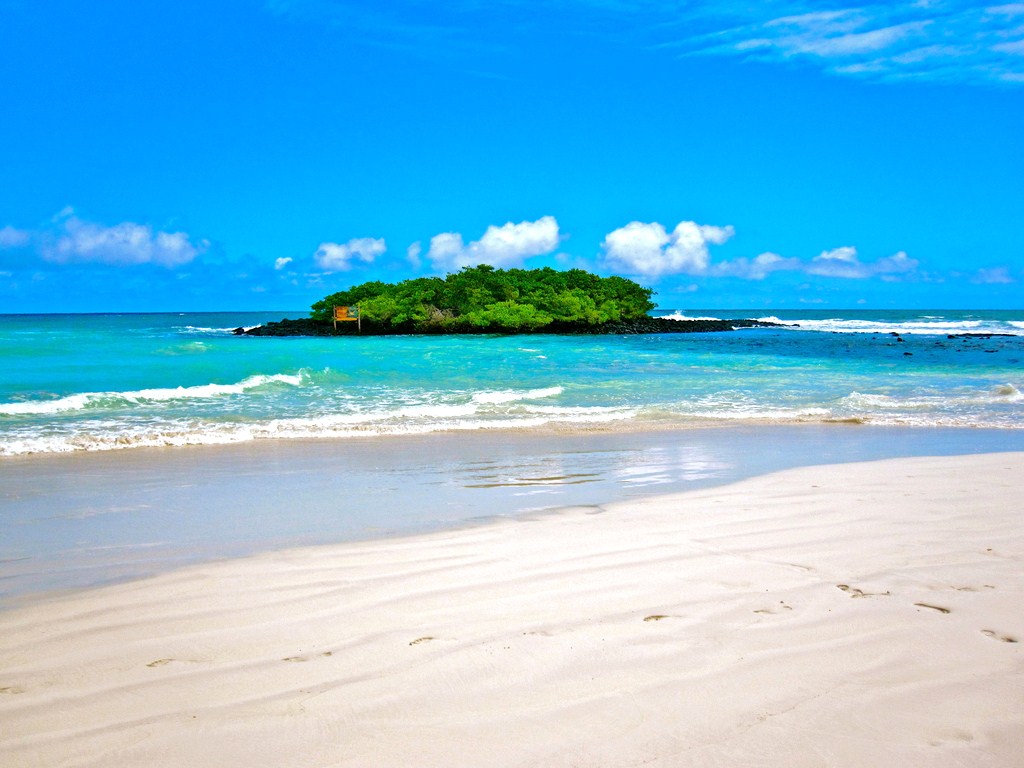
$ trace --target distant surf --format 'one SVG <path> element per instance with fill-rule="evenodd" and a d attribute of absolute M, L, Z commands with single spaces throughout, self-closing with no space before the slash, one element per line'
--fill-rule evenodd
<path fill-rule="evenodd" d="M 910 335 L 914 334 L 944 336 L 948 335 L 977 334 L 1024 335 L 1024 322 L 993 317 L 972 319 L 968 318 L 950 318 L 940 315 L 922 315 L 914 318 L 870 319 L 835 317 L 811 318 L 793 312 L 793 316 L 761 315 L 752 318 L 762 322 L 775 323 L 793 330 L 839 333 L 888 334 Z M 677 320 L 720 320 L 729 318 L 710 315 L 692 315 L 680 312 L 673 312 L 662 317 Z"/>

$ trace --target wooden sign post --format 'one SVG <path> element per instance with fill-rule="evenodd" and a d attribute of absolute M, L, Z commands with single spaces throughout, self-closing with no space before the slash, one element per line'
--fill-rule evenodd
<path fill-rule="evenodd" d="M 334 330 L 337 331 L 337 323 L 340 321 L 356 321 L 358 326 L 358 330 L 361 334 L 361 319 L 358 305 L 354 306 L 333 306 Z"/>

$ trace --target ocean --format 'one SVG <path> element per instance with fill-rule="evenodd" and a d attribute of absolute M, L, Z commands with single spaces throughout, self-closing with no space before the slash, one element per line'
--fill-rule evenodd
<path fill-rule="evenodd" d="M 49 594 L 151 575 L 197 562 L 286 548 L 424 532 L 575 506 L 598 512 L 613 502 L 716 485 L 791 467 L 900 457 L 1024 450 L 1024 312 L 815 312 L 763 313 L 694 310 L 658 313 L 673 317 L 761 318 L 786 325 L 722 333 L 625 336 L 497 336 L 286 338 L 234 336 L 231 331 L 302 312 L 0 316 L 0 608 Z"/>
<path fill-rule="evenodd" d="M 785 327 L 719 333 L 624 336 L 409 336 L 353 338 L 254 338 L 234 336 L 231 331 L 302 312 L 0 316 L 0 456 L 296 439 L 402 435 L 474 430 L 687 428 L 732 422 L 766 423 L 849 422 L 878 426 L 1024 428 L 1024 311 L 801 311 L 765 313 L 697 310 L 659 312 L 668 317 L 753 317 L 785 323 Z"/>

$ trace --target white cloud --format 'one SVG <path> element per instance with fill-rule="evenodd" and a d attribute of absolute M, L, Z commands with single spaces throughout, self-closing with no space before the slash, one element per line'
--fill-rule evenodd
<path fill-rule="evenodd" d="M 556 219 L 551 216 L 545 216 L 533 222 L 525 221 L 516 224 L 509 222 L 502 226 L 489 226 L 480 240 L 465 244 L 461 234 L 452 232 L 438 234 L 431 238 L 427 256 L 434 268 L 439 271 L 447 271 L 482 264 L 505 268 L 521 266 L 526 258 L 550 253 L 556 249 L 560 241 L 559 229 Z"/>
<path fill-rule="evenodd" d="M 983 268 L 979 270 L 972 279 L 972 282 L 982 284 L 1008 284 L 1016 282 L 1006 267 L 994 267 L 992 268 Z"/>
<path fill-rule="evenodd" d="M 709 264 L 708 244 L 722 244 L 735 234 L 732 226 L 721 227 L 708 225 L 699 225 L 691 221 L 680 222 L 670 234 L 658 222 L 646 223 L 634 221 L 606 235 L 602 243 L 604 265 L 608 268 L 639 276 L 652 277 L 668 274 L 703 274 L 707 272 Z"/>
<path fill-rule="evenodd" d="M 284 269 L 287 265 L 293 261 L 293 257 L 280 257 L 275 260 L 274 267 L 275 270 L 280 270 Z"/>
<path fill-rule="evenodd" d="M 919 261 L 909 258 L 904 251 L 872 262 L 861 262 L 855 247 L 846 246 L 823 252 L 808 262 L 796 258 L 786 257 L 770 252 L 763 253 L 752 259 L 742 258 L 712 264 L 707 273 L 717 277 L 735 277 L 752 280 L 762 280 L 774 272 L 791 271 L 825 277 L 851 279 L 865 279 L 877 276 L 884 280 L 897 280 L 899 276 L 916 270 Z"/>
<path fill-rule="evenodd" d="M 853 279 L 861 279 L 877 276 L 891 276 L 910 272 L 916 269 L 920 262 L 910 258 L 902 251 L 892 256 L 883 258 L 871 263 L 862 262 L 858 257 L 856 247 L 845 246 L 823 252 L 803 268 L 807 273 L 820 276 Z"/>
<path fill-rule="evenodd" d="M 844 246 L 829 251 L 825 251 L 813 259 L 806 269 L 808 273 L 822 276 L 850 278 L 866 277 L 864 266 L 858 258 L 856 248 L 851 246 Z"/>
<path fill-rule="evenodd" d="M 130 265 L 153 264 L 168 267 L 180 266 L 191 261 L 210 244 L 206 240 L 194 245 L 186 233 L 155 231 L 148 225 L 126 222 L 109 227 L 79 219 L 70 209 L 65 209 L 58 217 L 59 228 L 57 234 L 46 235 L 40 251 L 44 259 L 58 263 L 74 263 L 91 262 L 115 265 Z"/>
<path fill-rule="evenodd" d="M 365 238 L 355 238 L 343 244 L 328 242 L 321 243 L 314 255 L 315 261 L 319 268 L 329 272 L 347 271 L 351 268 L 353 260 L 365 263 L 372 263 L 376 257 L 382 254 L 386 251 L 385 239 Z"/>
<path fill-rule="evenodd" d="M 16 229 L 9 225 L 0 229 L 0 249 L 21 247 L 29 243 L 31 232 Z"/>
<path fill-rule="evenodd" d="M 722 244 L 734 235 L 734 228 L 703 225 L 690 221 L 680 222 L 670 234 L 658 222 L 646 223 L 635 221 L 608 234 L 602 243 L 604 268 L 625 274 L 653 278 L 669 274 L 684 274 L 762 280 L 774 272 L 789 271 L 834 278 L 859 279 L 874 277 L 891 280 L 917 269 L 919 263 L 902 251 L 874 262 L 861 262 L 855 247 L 847 246 L 823 252 L 808 262 L 768 251 L 751 259 L 743 258 L 718 262 L 711 262 L 708 246 Z"/>
<path fill-rule="evenodd" d="M 755 280 L 763 280 L 771 273 L 785 270 L 796 271 L 802 269 L 803 265 L 799 259 L 787 258 L 772 252 L 765 252 L 752 259 L 740 258 L 734 260 L 713 265 L 712 273 L 717 276 L 729 276 Z"/>
<path fill-rule="evenodd" d="M 871 24 L 872 20 L 863 16 L 860 11 L 846 10 L 844 11 L 811 13 L 797 16 L 774 19 L 764 24 L 763 30 L 777 33 L 771 36 L 741 43 L 742 49 L 747 50 L 756 47 L 764 49 L 777 49 L 782 56 L 805 54 L 823 57 L 847 56 L 878 51 L 888 48 L 907 36 L 921 33 L 929 22 L 925 21 L 910 22 L 861 31 L 862 27 Z"/>
<path fill-rule="evenodd" d="M 721 4 L 696 1 L 690 7 L 687 33 L 667 45 L 691 55 L 725 55 L 765 61 L 800 60 L 834 74 L 889 81 L 916 80 L 1017 83 L 1024 80 L 1024 26 L 1020 25 L 1024 4 L 1016 3 L 986 7 L 970 0 L 944 0 L 940 2 L 897 0 L 893 2 L 853 4 L 808 13 L 804 0 L 780 0 L 771 3 Z"/>

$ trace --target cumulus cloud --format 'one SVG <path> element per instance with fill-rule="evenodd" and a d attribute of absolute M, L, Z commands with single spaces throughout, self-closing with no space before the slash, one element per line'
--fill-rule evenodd
<path fill-rule="evenodd" d="M 57 263 L 98 263 L 123 266 L 154 264 L 166 267 L 176 267 L 190 262 L 210 244 L 206 240 L 194 245 L 186 233 L 156 231 L 149 225 L 128 222 L 107 226 L 82 220 L 66 208 L 57 219 L 57 232 L 44 234 L 40 252 L 45 260 Z"/>
<path fill-rule="evenodd" d="M 604 268 L 646 278 L 655 278 L 669 274 L 683 274 L 761 280 L 776 272 L 791 271 L 832 278 L 860 279 L 878 277 L 884 280 L 894 280 L 917 269 L 919 262 L 900 252 L 873 262 L 862 262 L 855 247 L 847 246 L 825 251 L 808 261 L 771 252 L 765 252 L 753 258 L 738 258 L 726 261 L 711 262 L 708 245 L 722 245 L 734 235 L 734 228 L 698 224 L 691 221 L 680 222 L 670 233 L 658 222 L 646 223 L 634 221 L 608 234 L 602 244 Z"/>
<path fill-rule="evenodd" d="M 314 255 L 314 260 L 320 269 L 330 272 L 346 271 L 352 268 L 353 261 L 372 263 L 376 257 L 382 254 L 387 250 L 384 238 L 356 238 L 342 244 L 330 242 L 321 243 Z"/>
<path fill-rule="evenodd" d="M 274 269 L 279 271 L 283 269 L 294 260 L 290 257 L 281 257 L 276 259 L 274 265 Z"/>
<path fill-rule="evenodd" d="M 23 247 L 28 244 L 31 235 L 28 231 L 20 230 L 8 225 L 0 229 L 0 249 Z"/>
<path fill-rule="evenodd" d="M 709 225 L 700 225 L 692 221 L 681 221 L 670 234 L 661 224 L 656 222 L 648 223 L 634 221 L 607 234 L 602 244 L 604 266 L 608 268 L 639 276 L 656 277 L 667 274 L 705 274 L 708 270 L 710 259 L 708 244 L 722 244 L 734 235 L 733 226 L 722 227 Z"/>
<path fill-rule="evenodd" d="M 846 246 L 823 252 L 803 268 L 807 273 L 821 276 L 851 279 L 862 279 L 877 276 L 892 276 L 910 272 L 916 269 L 919 262 L 908 257 L 906 253 L 901 251 L 892 256 L 868 263 L 861 261 L 855 247 Z"/>
<path fill-rule="evenodd" d="M 427 257 L 437 271 L 446 271 L 483 264 L 501 268 L 520 267 L 526 258 L 550 253 L 556 249 L 560 241 L 559 229 L 556 219 L 551 216 L 545 216 L 533 222 L 507 223 L 500 227 L 490 225 L 479 240 L 465 244 L 461 234 L 452 232 L 438 234 L 431 238 Z M 418 248 L 414 257 L 419 258 Z M 410 256 L 414 255 L 410 248 Z"/>

